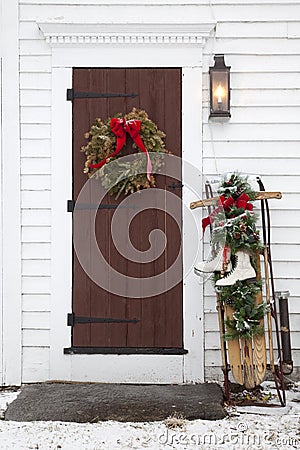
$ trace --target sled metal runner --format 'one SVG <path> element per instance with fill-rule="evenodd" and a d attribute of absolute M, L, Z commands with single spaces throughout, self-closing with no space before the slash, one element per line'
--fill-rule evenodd
<path fill-rule="evenodd" d="M 280 337 L 276 306 L 276 301 L 270 243 L 270 234 L 271 226 L 268 199 L 280 199 L 283 195 L 279 192 L 266 192 L 260 177 L 256 177 L 260 191 L 256 193 L 256 199 L 261 201 L 262 238 L 264 249 L 262 253 L 256 253 L 257 280 L 261 280 L 261 255 L 263 259 L 263 268 L 265 283 L 265 300 L 269 308 L 266 318 L 266 325 L 263 317 L 259 323 L 267 330 L 261 335 L 257 335 L 250 339 L 237 339 L 226 341 L 224 335 L 226 331 L 225 320 L 232 318 L 234 312 L 232 307 L 220 301 L 217 293 L 217 304 L 222 360 L 222 369 L 224 376 L 224 389 L 226 398 L 230 400 L 230 392 L 229 371 L 237 384 L 243 385 L 247 389 L 253 389 L 258 386 L 264 381 L 268 369 L 272 373 L 280 404 L 268 404 L 257 401 L 247 400 L 247 405 L 262 406 L 285 406 L 286 402 Z M 218 197 L 213 197 L 210 184 L 206 182 L 205 187 L 206 199 L 190 203 L 191 210 L 200 207 L 207 207 L 210 215 L 212 207 L 218 206 Z M 262 288 L 255 298 L 256 306 L 264 301 Z M 275 354 L 273 333 L 275 337 L 277 351 L 276 359 Z M 267 352 L 266 339 L 268 343 L 269 364 L 267 362 Z M 212 229 L 210 224 L 210 233 Z"/>

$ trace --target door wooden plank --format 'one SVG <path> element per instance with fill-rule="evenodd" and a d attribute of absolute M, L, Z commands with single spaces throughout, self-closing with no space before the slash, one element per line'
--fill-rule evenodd
<path fill-rule="evenodd" d="M 73 102 L 73 143 L 74 147 L 73 156 L 73 198 L 76 199 L 83 185 L 86 181 L 86 176 L 83 174 L 82 165 L 84 161 L 84 156 L 80 154 L 79 150 L 85 143 L 84 132 L 89 129 L 89 105 L 87 100 L 83 100 L 80 104 L 77 102 Z M 91 286 L 90 279 L 83 270 L 74 251 L 73 253 L 73 280 L 76 280 L 76 289 L 73 288 L 73 312 L 79 316 L 89 316 L 91 303 Z M 76 346 L 78 345 L 85 346 L 90 345 L 90 332 L 91 328 L 90 324 L 74 324 L 72 336 L 72 345 Z M 89 72 L 85 70 L 79 70 L 73 73 L 73 88 L 77 90 L 85 90 L 89 84 Z M 80 219 L 84 226 L 84 230 L 82 239 L 86 241 L 89 248 L 90 213 L 87 211 L 82 211 Z M 87 251 L 85 260 L 85 264 L 88 268 L 90 263 Z"/>

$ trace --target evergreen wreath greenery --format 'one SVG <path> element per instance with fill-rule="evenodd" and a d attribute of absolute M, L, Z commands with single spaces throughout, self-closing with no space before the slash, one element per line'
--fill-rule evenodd
<path fill-rule="evenodd" d="M 114 157 L 109 159 L 107 163 L 100 169 L 89 168 L 91 164 L 97 164 L 114 152 L 116 145 L 116 136 L 112 131 L 110 125 L 110 117 L 106 119 L 97 118 L 91 127 L 90 131 L 85 134 L 85 138 L 89 139 L 87 145 L 82 147 L 81 151 L 85 153 L 86 159 L 84 171 L 89 177 L 93 176 L 100 179 L 103 186 L 107 189 L 111 195 L 116 194 L 116 200 L 122 192 L 126 195 L 146 188 L 155 187 L 155 178 L 152 173 L 149 181 L 145 169 L 146 154 L 133 161 L 121 161 L 114 165 L 113 171 L 108 167 L 111 161 L 116 160 L 122 156 L 122 150 Z M 132 119 L 141 121 L 141 126 L 140 135 L 151 159 L 153 173 L 157 173 L 163 162 L 163 155 L 170 152 L 166 149 L 164 141 L 165 135 L 149 117 L 146 111 L 133 108 L 132 111 L 125 115 L 118 113 L 112 117 L 120 118 L 124 117 L 127 121 Z M 132 141 L 132 147 L 135 153 L 138 149 L 136 144 Z M 128 135 L 127 139 L 131 139 Z"/>

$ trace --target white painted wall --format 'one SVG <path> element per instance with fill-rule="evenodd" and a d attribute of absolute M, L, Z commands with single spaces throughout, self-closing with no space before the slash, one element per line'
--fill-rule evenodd
<path fill-rule="evenodd" d="M 52 201 L 51 182 L 52 147 L 51 138 L 52 67 L 73 66 L 75 48 L 67 58 L 65 51 L 57 49 L 52 55 L 51 49 L 35 22 L 70 22 L 93 23 L 98 16 L 104 22 L 161 22 L 167 21 L 192 23 L 216 21 L 216 29 L 208 40 L 203 51 L 203 160 L 204 174 L 208 176 L 234 169 L 263 175 L 267 190 L 283 190 L 283 201 L 271 201 L 273 225 L 273 253 L 277 289 L 289 289 L 291 293 L 290 305 L 293 355 L 296 366 L 300 366 L 299 306 L 300 286 L 298 269 L 300 257 L 299 223 L 300 215 L 299 205 L 300 187 L 299 181 L 300 101 L 300 0 L 281 1 L 277 0 L 171 0 L 131 0 L 132 7 L 125 9 L 123 0 L 102 1 L 100 6 L 98 0 L 19 0 L 20 25 L 19 29 L 20 97 L 20 109 L 16 98 L 7 107 L 15 122 L 20 110 L 21 127 L 21 211 L 22 233 L 22 382 L 42 381 L 51 378 L 55 370 L 50 365 L 50 346 L 54 342 L 50 336 L 51 312 L 62 299 L 52 296 L 51 274 L 52 234 L 55 216 L 51 214 Z M 213 123 L 208 121 L 208 69 L 215 53 L 225 53 L 226 64 L 231 66 L 232 116 L 228 123 Z M 221 377 L 219 342 L 214 294 L 206 284 L 204 305 L 205 311 L 205 371 L 207 378 Z M 12 174 L 18 173 L 18 133 L 9 136 L 15 143 L 10 149 L 10 159 L 5 161 L 5 189 L 11 189 L 15 209 L 10 210 L 4 226 L 9 227 L 9 223 L 17 223 L 18 179 L 11 182 L 11 158 L 15 161 Z M 6 261 L 7 273 L 14 274 L 16 283 L 10 287 L 14 311 L 18 311 L 18 263 Z M 80 49 L 82 64 L 87 65 L 94 50 L 90 46 L 88 51 Z M 6 330 L 6 343 L 20 340 L 19 335 Z M 18 258 L 18 224 L 12 242 Z M 60 343 L 56 342 L 57 350 L 52 364 L 58 364 L 62 356 L 59 352 Z M 101 46 L 103 53 L 98 53 L 99 61 L 109 57 L 110 51 Z M 11 125 L 6 118 L 6 147 Z M 69 377 L 76 372 L 77 361 L 69 370 Z M 18 51 L 12 37 L 10 53 Z M 14 333 L 21 325 L 18 318 L 13 326 Z M 11 55 L 10 63 L 15 75 L 15 60 Z M 88 359 L 97 365 L 95 356 L 84 359 L 84 365 Z M 187 379 L 192 380 L 193 371 L 188 371 Z M 7 259 L 10 251 L 7 247 L 3 254 Z M 201 148 L 191 149 L 201 155 Z"/>

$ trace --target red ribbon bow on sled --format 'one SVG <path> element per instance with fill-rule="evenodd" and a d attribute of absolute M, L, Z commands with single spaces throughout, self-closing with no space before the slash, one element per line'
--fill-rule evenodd
<path fill-rule="evenodd" d="M 218 207 L 208 216 L 202 219 L 202 229 L 204 234 L 206 227 L 210 224 L 214 222 L 214 216 L 224 208 L 225 211 L 229 211 L 232 206 L 236 206 L 236 207 L 244 210 L 248 210 L 253 211 L 253 204 L 249 203 L 250 197 L 246 193 L 242 193 L 236 200 L 231 196 L 227 198 L 223 195 L 220 196 L 218 200 Z"/>
<path fill-rule="evenodd" d="M 112 131 L 117 138 L 116 147 L 115 151 L 102 160 L 100 163 L 94 164 L 90 164 L 89 168 L 100 168 L 105 165 L 108 159 L 113 157 L 117 155 L 121 150 L 125 144 L 126 140 L 126 132 L 130 135 L 134 142 L 141 151 L 146 154 L 147 158 L 147 177 L 149 181 L 152 170 L 152 166 L 149 154 L 140 136 L 141 122 L 140 120 L 128 120 L 127 122 L 125 118 L 112 118 L 110 122 L 110 126 Z"/>

